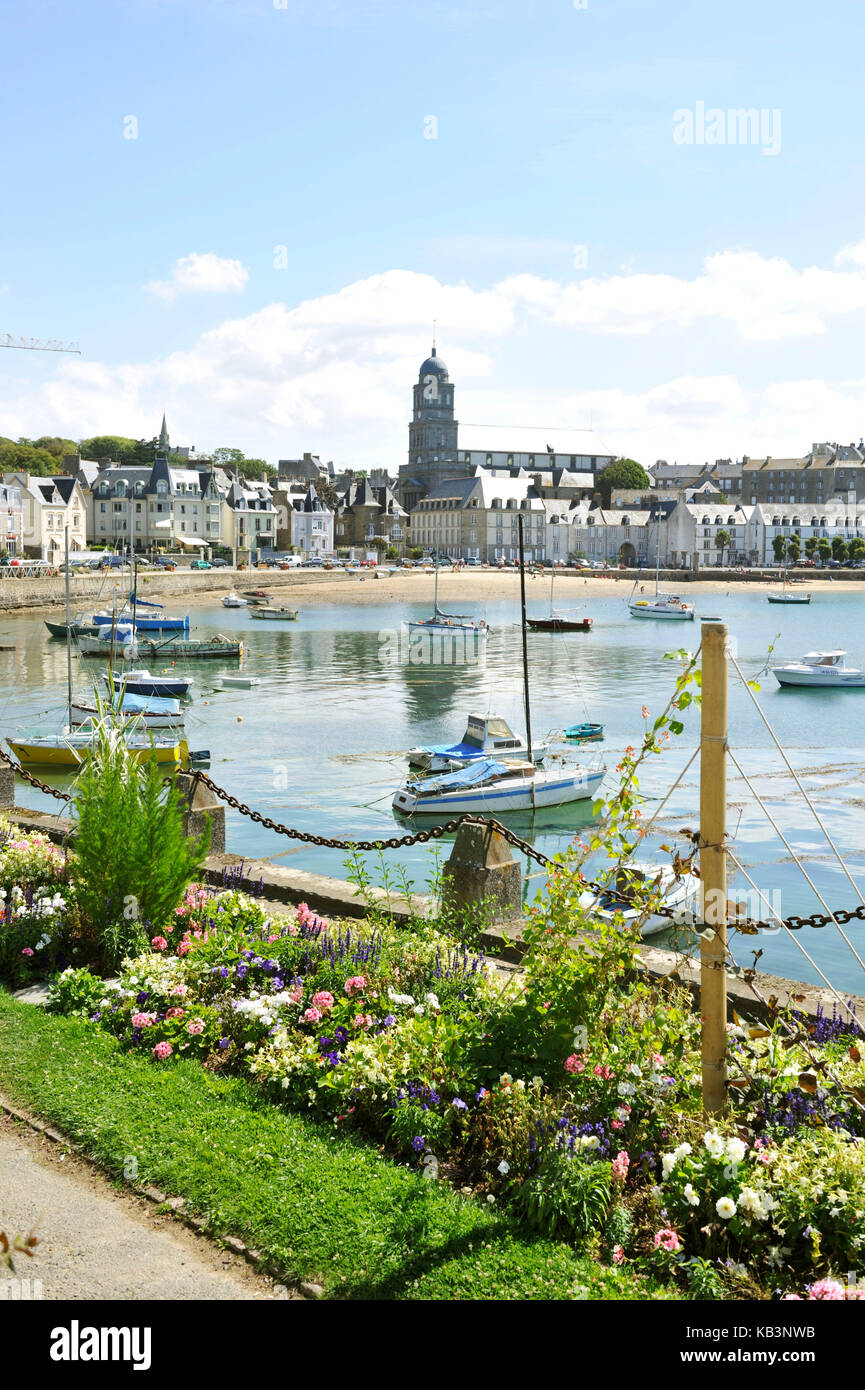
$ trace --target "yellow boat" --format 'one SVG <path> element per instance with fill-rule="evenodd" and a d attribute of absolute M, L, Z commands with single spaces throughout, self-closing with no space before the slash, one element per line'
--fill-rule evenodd
<path fill-rule="evenodd" d="M 78 768 L 88 756 L 92 743 L 93 734 L 76 732 L 67 734 L 47 735 L 38 735 L 27 738 L 7 738 L 8 745 L 21 764 L 35 764 L 66 768 Z M 190 759 L 189 748 L 186 739 L 154 739 L 151 747 L 150 741 L 130 740 L 128 747 L 131 754 L 139 761 L 147 761 L 153 752 L 159 764 L 177 765 Z"/>

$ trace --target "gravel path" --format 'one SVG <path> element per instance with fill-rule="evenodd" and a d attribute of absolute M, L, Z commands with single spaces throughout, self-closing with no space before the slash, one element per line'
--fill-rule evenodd
<path fill-rule="evenodd" d="M 127 1193 L 119 1193 L 89 1165 L 0 1113 L 0 1227 L 10 1238 L 33 1231 L 39 1240 L 33 1259 L 17 1255 L 15 1277 L 19 1279 L 41 1280 L 43 1300 L 103 1300 L 257 1300 L 300 1296 L 279 1291 L 268 1278 L 257 1275 L 245 1261 L 188 1230 L 168 1215 L 158 1215 L 151 1203 Z M 0 1265 L 0 1280 L 11 1275 Z"/>

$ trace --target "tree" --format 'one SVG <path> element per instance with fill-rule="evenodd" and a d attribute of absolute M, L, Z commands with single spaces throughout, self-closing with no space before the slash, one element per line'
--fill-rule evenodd
<path fill-rule="evenodd" d="M 213 462 L 215 466 L 227 469 L 230 472 L 237 472 L 240 477 L 250 480 L 256 481 L 260 480 L 262 472 L 266 472 L 271 477 L 277 473 L 277 469 L 261 458 L 246 458 L 241 450 L 234 448 L 220 447 L 213 451 Z"/>
<path fill-rule="evenodd" d="M 805 540 L 804 547 L 807 558 L 813 560 L 818 546 L 818 538 L 812 535 Z"/>
<path fill-rule="evenodd" d="M 798 533 L 794 533 L 787 539 L 786 554 L 787 558 L 795 565 L 800 556 L 801 550 L 801 538 Z"/>
<path fill-rule="evenodd" d="M 840 535 L 836 535 L 833 539 L 831 544 L 832 554 L 833 558 L 843 563 L 848 557 L 848 547 L 846 539 Z"/>
<path fill-rule="evenodd" d="M 323 500 L 325 504 L 332 512 L 336 513 L 339 505 L 340 499 L 336 489 L 330 480 L 320 479 L 314 484 L 317 495 Z"/>
<path fill-rule="evenodd" d="M 850 539 L 848 546 L 850 560 L 857 560 L 865 558 L 865 539 L 858 535 Z"/>
<path fill-rule="evenodd" d="M 817 551 L 822 565 L 825 565 L 832 555 L 832 546 L 827 537 L 821 537 L 817 543 Z"/>
<path fill-rule="evenodd" d="M 781 565 L 786 553 L 786 537 L 782 534 L 778 533 L 772 539 L 772 546 L 774 553 L 776 562 Z"/>
<path fill-rule="evenodd" d="M 597 476 L 597 484 L 602 496 L 602 500 L 605 507 L 610 505 L 611 492 L 615 489 L 641 489 L 650 487 L 650 479 L 640 464 L 630 459 L 617 459 Z"/>
<path fill-rule="evenodd" d="M 716 533 L 715 540 L 715 545 L 720 554 L 720 564 L 723 565 L 724 552 L 732 545 L 732 538 L 731 533 L 727 530 L 722 528 Z"/>

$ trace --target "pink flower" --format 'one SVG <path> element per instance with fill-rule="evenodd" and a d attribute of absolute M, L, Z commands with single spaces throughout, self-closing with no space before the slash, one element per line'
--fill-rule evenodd
<path fill-rule="evenodd" d="M 168 942 L 164 936 L 159 935 L 152 938 L 151 943 L 152 947 L 157 951 L 161 951 L 167 948 Z"/>
<path fill-rule="evenodd" d="M 294 986 L 289 992 L 289 996 L 293 1003 L 298 1004 L 302 1001 L 303 991 L 301 986 Z"/>
<path fill-rule="evenodd" d="M 357 976 L 348 978 L 345 982 L 344 989 L 346 995 L 351 996 L 356 993 L 362 992 L 366 986 L 366 981 L 364 976 Z"/>
<path fill-rule="evenodd" d="M 648 719 L 650 716 L 649 708 L 643 704 L 641 712 L 644 719 Z"/>
<path fill-rule="evenodd" d="M 802 1301 L 801 1296 L 795 1293 L 789 1293 L 784 1295 L 781 1301 Z"/>
<path fill-rule="evenodd" d="M 808 1294 L 808 1301 L 843 1301 L 845 1297 L 844 1286 L 836 1280 L 826 1277 L 810 1286 Z"/>
<path fill-rule="evenodd" d="M 181 1018 L 184 1016 L 185 1011 L 177 1007 L 173 1007 L 166 1011 L 166 1019 Z"/>
<path fill-rule="evenodd" d="M 303 1021 L 314 1023 L 319 1022 L 322 1016 L 320 1010 L 314 1007 L 311 1007 L 306 1010 L 302 1017 Z"/>
<path fill-rule="evenodd" d="M 294 936 L 298 935 L 299 929 L 296 923 L 292 923 L 288 925 L 287 931 L 289 935 Z"/>
<path fill-rule="evenodd" d="M 327 991 L 320 991 L 313 995 L 312 1003 L 318 1010 L 326 1011 L 332 1008 L 334 1004 L 334 996 Z"/>
<path fill-rule="evenodd" d="M 669 1228 L 663 1228 L 654 1235 L 654 1244 L 655 1248 L 660 1248 L 668 1252 L 674 1253 L 679 1251 L 682 1247 L 678 1234 L 673 1230 Z"/>
<path fill-rule="evenodd" d="M 594 1074 L 604 1079 L 611 1079 L 614 1074 L 612 1069 L 608 1066 L 597 1064 L 594 1068 Z"/>
<path fill-rule="evenodd" d="M 372 1017 L 368 1014 L 364 1015 L 360 1014 L 354 1017 L 353 1022 L 353 1027 L 356 1029 L 369 1029 L 372 1025 Z"/>
<path fill-rule="evenodd" d="M 173 1050 L 170 1043 L 166 1041 L 161 1041 L 155 1045 L 152 1051 L 152 1055 L 158 1059 L 162 1060 L 170 1056 Z"/>
<path fill-rule="evenodd" d="M 585 1070 L 585 1063 L 582 1057 L 572 1053 L 564 1062 L 564 1069 L 571 1074 L 582 1072 Z"/>
<path fill-rule="evenodd" d="M 625 1253 L 623 1247 L 618 1244 L 614 1246 L 612 1254 L 614 1263 L 617 1265 L 621 1265 L 624 1261 L 625 1257 Z"/>
<path fill-rule="evenodd" d="M 189 1034 L 196 1035 L 201 1034 L 204 1030 L 205 1025 L 201 1019 L 196 1018 L 187 1025 L 187 1031 Z"/>
<path fill-rule="evenodd" d="M 178 947 L 177 952 L 178 956 L 183 956 L 189 951 L 190 947 L 186 941 L 182 941 Z"/>
<path fill-rule="evenodd" d="M 623 1129 L 624 1125 L 622 1121 L 617 1120 L 613 1119 L 611 1123 L 612 1128 L 616 1130 Z"/>
<path fill-rule="evenodd" d="M 612 1162 L 611 1169 L 613 1178 L 624 1182 L 627 1178 L 630 1164 L 630 1160 L 627 1151 L 620 1151 Z"/>
<path fill-rule="evenodd" d="M 652 1054 L 652 1061 L 658 1066 L 662 1066 L 664 1063 L 664 1059 L 663 1055 L 659 1053 L 654 1053 L 656 1054 Z"/>
<path fill-rule="evenodd" d="M 132 1015 L 131 1021 L 134 1028 L 143 1028 L 152 1026 L 156 1019 L 156 1014 L 152 1012 L 138 1012 Z"/>
<path fill-rule="evenodd" d="M 184 984 L 178 984 L 172 988 L 171 993 L 181 997 L 185 996 L 188 992 L 188 987 Z"/>
<path fill-rule="evenodd" d="M 21 953 L 23 956 L 30 957 L 34 954 L 32 948 L 26 947 L 22 949 Z"/>

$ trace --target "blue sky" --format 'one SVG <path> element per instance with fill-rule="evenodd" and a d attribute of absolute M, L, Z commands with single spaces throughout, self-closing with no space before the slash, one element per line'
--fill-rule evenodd
<path fill-rule="evenodd" d="M 411 383 L 437 317 L 439 342 L 457 385 L 457 414 L 466 422 L 594 427 L 612 449 L 650 460 L 803 451 L 817 438 L 857 439 L 865 425 L 859 345 L 865 320 L 865 226 L 861 86 L 856 67 L 865 19 L 855 3 L 650 3 L 646 0 L 523 0 L 519 3 L 310 0 L 153 0 L 6 8 L 1 25 L 4 218 L 0 230 L 0 333 L 78 339 L 82 358 L 3 351 L 0 363 L 0 434 L 154 433 L 165 408 L 176 443 L 231 444 L 272 459 L 310 449 L 347 466 L 403 462 Z M 673 114 L 698 107 L 773 111 L 780 144 L 676 144 Z"/>

